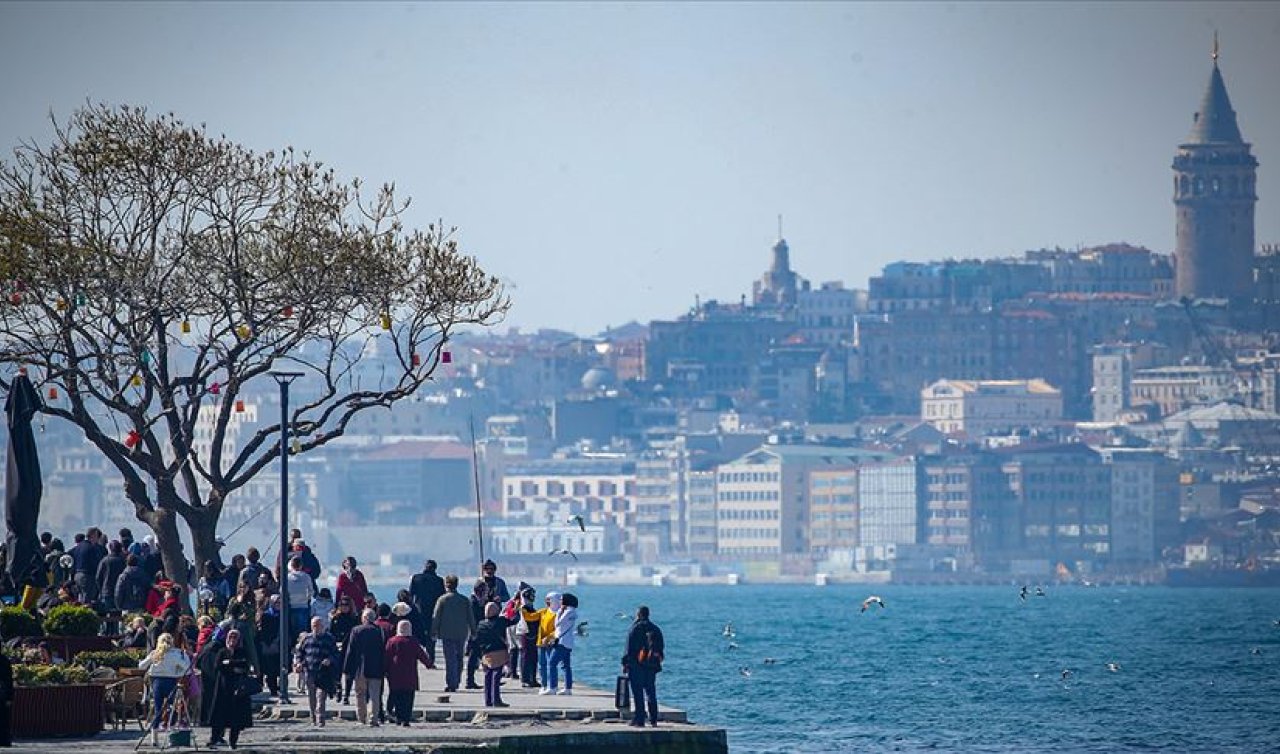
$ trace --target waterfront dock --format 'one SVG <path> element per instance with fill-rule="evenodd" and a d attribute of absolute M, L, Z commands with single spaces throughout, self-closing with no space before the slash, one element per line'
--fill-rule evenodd
<path fill-rule="evenodd" d="M 269 698 L 258 711 L 253 728 L 243 732 L 238 751 L 280 754 L 339 754 L 361 752 L 430 754 L 560 754 L 640 754 L 728 754 L 725 730 L 690 723 L 684 710 L 661 706 L 659 726 L 641 729 L 628 727 L 629 713 L 615 709 L 613 693 L 575 683 L 572 695 L 542 695 L 507 678 L 502 692 L 506 708 L 485 708 L 481 690 L 464 690 L 445 694 L 443 671 L 420 669 L 420 690 L 415 698 L 414 723 L 408 728 L 387 724 L 373 728 L 356 722 L 355 705 L 330 704 L 325 727 L 317 728 L 310 724 L 305 694 L 293 694 L 286 705 Z M 53 754 L 91 747 L 96 754 L 129 754 L 141 736 L 135 726 L 125 731 L 106 731 L 90 739 L 17 740 L 13 750 Z M 208 728 L 196 728 L 194 741 L 203 747 L 209 736 Z M 154 751 L 148 735 L 139 752 Z"/>

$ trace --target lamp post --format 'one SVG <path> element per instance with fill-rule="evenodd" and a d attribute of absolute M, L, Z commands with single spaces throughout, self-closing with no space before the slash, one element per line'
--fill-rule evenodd
<path fill-rule="evenodd" d="M 287 577 L 289 543 L 288 538 L 289 529 L 288 506 L 289 491 L 288 480 L 289 433 L 289 390 L 291 382 L 304 375 L 299 372 L 272 371 L 271 376 L 279 383 L 281 410 L 280 440 L 281 491 L 280 540 L 281 565 L 279 577 L 280 599 L 279 643 L 280 651 L 279 686 L 279 701 L 283 704 L 289 702 L 288 687 L 288 671 L 292 652 L 289 643 L 291 612 L 289 604 Z"/>

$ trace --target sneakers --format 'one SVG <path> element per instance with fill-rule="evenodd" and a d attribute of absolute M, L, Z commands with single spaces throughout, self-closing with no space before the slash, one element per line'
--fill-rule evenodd
<path fill-rule="evenodd" d="M 554 689 L 548 687 L 544 687 L 539 690 L 538 695 L 545 695 L 557 693 Z"/>
<path fill-rule="evenodd" d="M 572 689 L 565 687 L 567 688 L 562 689 L 557 692 L 556 691 L 557 695 L 566 695 L 564 696 L 572 695 Z"/>

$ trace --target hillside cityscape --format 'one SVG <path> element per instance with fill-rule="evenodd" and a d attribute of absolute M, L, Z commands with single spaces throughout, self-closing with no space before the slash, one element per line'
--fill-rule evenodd
<path fill-rule="evenodd" d="M 364 553 L 370 580 L 401 580 L 430 556 L 446 567 L 473 563 L 481 549 L 508 573 L 577 581 L 699 582 L 728 580 L 994 581 L 1275 582 L 1280 561 L 1280 247 L 1254 239 L 1257 161 L 1239 128 L 1216 55 L 1184 143 L 1170 145 L 1176 247 L 1171 253 L 1118 242 L 1093 247 L 1034 249 L 1016 257 L 896 261 L 862 285 L 804 278 L 806 250 L 779 238 L 724 277 L 755 281 L 733 301 L 701 300 L 665 319 L 614 326 L 590 338 L 559 330 L 472 332 L 453 337 L 428 388 L 386 410 L 365 411 L 353 419 L 342 438 L 290 461 L 293 519 L 327 568 L 351 552 Z M 136 524 L 117 473 L 74 427 L 49 419 L 38 434 L 46 476 L 40 528 L 59 533 Z M 280 494 L 279 472 L 263 474 L 228 500 L 218 531 L 234 547 L 272 541 Z M 280 413 L 275 384 L 240 393 L 226 442 L 231 446 Z M 398 356 L 372 338 L 353 379 L 378 384 Z M 292 386 L 297 401 L 320 389 L 301 379 Z"/>

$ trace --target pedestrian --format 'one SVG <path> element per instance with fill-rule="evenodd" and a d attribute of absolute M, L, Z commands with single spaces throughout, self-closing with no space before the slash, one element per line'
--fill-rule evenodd
<path fill-rule="evenodd" d="M 149 647 L 148 631 L 146 622 L 144 618 L 140 616 L 135 616 L 130 625 L 121 637 L 118 643 L 121 649 L 145 649 Z"/>
<path fill-rule="evenodd" d="M 480 662 L 484 669 L 484 695 L 486 707 L 509 707 L 501 700 L 500 687 L 504 668 L 509 658 L 509 649 L 507 641 L 507 629 L 521 619 L 504 617 L 497 602 L 489 602 L 485 607 L 485 617 L 476 627 L 475 651 L 480 657 Z"/>
<path fill-rule="evenodd" d="M 151 695 L 153 711 L 150 727 L 153 745 L 158 745 L 158 732 L 160 724 L 173 701 L 178 682 L 191 669 L 191 663 L 186 653 L 174 647 L 172 635 L 163 632 L 157 639 L 156 648 L 139 662 L 138 667 L 146 672 L 151 680 Z"/>
<path fill-rule="evenodd" d="M 257 669 L 262 674 L 264 683 L 272 696 L 279 696 L 279 678 L 281 670 L 281 651 L 279 630 L 281 618 L 279 595 L 271 595 L 264 605 L 258 610 L 255 618 L 259 660 L 261 664 Z"/>
<path fill-rule="evenodd" d="M 407 620 L 400 620 L 396 627 L 396 636 L 389 640 L 385 648 L 385 664 L 388 689 L 388 703 L 394 722 L 404 727 L 409 727 L 412 719 L 414 695 L 419 687 L 419 677 L 417 666 L 420 662 L 429 669 L 434 669 L 434 664 L 412 633 L 412 624 Z"/>
<path fill-rule="evenodd" d="M 295 657 L 295 667 L 306 672 L 306 689 L 309 710 L 313 724 L 319 727 L 325 726 L 327 696 L 332 690 L 339 668 L 339 657 L 336 643 L 331 634 L 324 630 L 323 623 L 317 618 L 311 620 L 310 633 L 302 640 Z"/>
<path fill-rule="evenodd" d="M 573 682 L 571 655 L 575 644 L 577 625 L 577 613 L 578 601 L 575 595 L 566 592 L 562 597 L 562 604 L 555 619 L 554 628 L 554 639 L 550 661 L 550 689 L 560 695 L 571 695 Z M 556 691 L 558 670 L 563 669 L 565 684 L 563 689 Z"/>
<path fill-rule="evenodd" d="M 425 561 L 423 571 L 413 576 L 410 583 L 411 603 L 421 618 L 421 622 L 417 629 L 419 638 L 428 654 L 435 661 L 435 642 L 431 639 L 432 631 L 432 616 L 436 602 L 445 592 L 443 580 L 437 573 L 437 562 L 431 559 Z"/>
<path fill-rule="evenodd" d="M 118 576 L 114 586 L 115 604 L 117 608 L 126 613 L 132 613 L 142 611 L 146 606 L 151 580 L 142 568 L 139 556 L 135 554 L 129 554 L 125 560 L 125 566 Z"/>
<path fill-rule="evenodd" d="M 286 577 L 286 581 L 288 593 L 288 608 L 290 639 L 291 645 L 295 642 L 298 635 L 306 630 L 310 616 L 310 605 L 315 593 L 314 587 L 311 577 L 303 569 L 302 559 L 295 556 L 288 561 L 288 571 Z"/>
<path fill-rule="evenodd" d="M 209 608 L 215 608 L 221 612 L 225 612 L 233 593 L 228 584 L 224 575 L 214 560 L 207 560 L 204 564 L 203 573 L 197 584 L 197 593 L 200 604 L 201 612 L 209 612 Z"/>
<path fill-rule="evenodd" d="M 261 556 L 257 548 L 251 546 L 246 550 L 245 557 L 248 562 L 240 572 L 238 578 L 238 584 L 247 584 L 250 589 L 257 588 L 261 576 L 265 574 L 270 583 L 275 581 L 268 568 L 259 561 Z"/>
<path fill-rule="evenodd" d="M 539 695 L 552 694 L 554 690 L 550 684 L 549 667 L 555 640 L 555 620 L 562 605 L 560 593 L 552 591 L 545 596 L 545 606 L 541 611 L 536 642 L 538 649 L 538 658 L 541 687 Z"/>
<path fill-rule="evenodd" d="M 318 593 L 313 599 L 310 606 L 310 618 L 320 618 L 326 630 L 330 630 L 331 617 L 335 607 L 331 592 L 327 587 L 320 589 Z"/>
<path fill-rule="evenodd" d="M 361 614 L 361 624 L 351 631 L 344 654 L 343 671 L 347 678 L 347 690 L 354 684 L 357 718 L 360 723 L 376 727 L 383 715 L 381 700 L 382 685 L 385 673 L 384 649 L 385 643 L 381 628 L 376 625 L 376 613 L 367 607 Z"/>
<path fill-rule="evenodd" d="M 208 693 L 212 694 L 209 717 L 211 730 L 211 737 L 207 745 L 210 749 L 224 742 L 224 735 L 229 728 L 229 746 L 236 750 L 241 730 L 252 726 L 251 696 L 260 688 L 254 676 L 255 668 L 251 665 L 242 636 L 238 630 L 232 629 L 227 633 L 225 646 L 214 655 L 217 668 L 216 683 Z"/>
<path fill-rule="evenodd" d="M 351 599 L 353 605 L 362 605 L 364 596 L 368 591 L 365 575 L 358 569 L 356 559 L 352 556 L 348 556 L 342 560 L 342 572 L 337 576 L 335 597 L 339 603 L 345 596 Z"/>
<path fill-rule="evenodd" d="M 520 644 L 520 675 L 522 687 L 535 688 L 539 686 L 537 679 L 538 657 L 537 634 L 542 612 L 534 608 L 536 597 L 536 590 L 530 586 L 521 591 L 521 602 L 518 612 L 521 621 L 517 626 L 517 634 Z"/>
<path fill-rule="evenodd" d="M 127 565 L 123 548 L 118 541 L 112 541 L 108 547 L 108 554 L 99 562 L 95 578 L 95 587 L 103 610 L 109 612 L 117 609 L 115 595 L 117 582 Z"/>
<path fill-rule="evenodd" d="M 446 591 L 437 601 L 432 613 L 432 640 L 440 639 L 445 662 L 445 692 L 456 692 L 461 681 L 463 648 L 475 630 L 476 622 L 468 600 L 457 592 L 459 581 L 457 575 L 451 574 L 442 579 Z"/>
<path fill-rule="evenodd" d="M 234 594 L 237 590 L 239 582 L 239 576 L 246 566 L 246 560 L 244 554 L 236 554 L 232 556 L 230 563 L 223 571 L 223 577 L 226 584 L 226 590 L 227 594 Z"/>
<path fill-rule="evenodd" d="M 485 584 L 488 595 L 497 601 L 505 603 L 511 598 L 506 582 L 500 577 L 496 576 L 497 567 L 495 562 L 488 558 L 482 565 L 482 577 Z"/>
<path fill-rule="evenodd" d="M 474 583 L 470 601 L 470 606 L 473 613 L 474 621 L 478 624 L 485 617 L 485 606 L 490 600 L 487 583 L 482 577 Z M 478 690 L 483 688 L 476 681 L 475 676 L 479 668 L 480 655 L 474 648 L 474 633 L 471 642 L 467 645 L 466 680 L 465 688 L 469 690 Z"/>
<path fill-rule="evenodd" d="M 636 612 L 636 617 L 628 633 L 626 650 L 622 658 L 622 671 L 627 676 L 633 701 L 634 711 L 630 726 L 643 727 L 647 718 L 652 726 L 656 727 L 658 723 L 658 705 L 656 699 L 656 674 L 661 672 L 665 654 L 664 636 L 658 626 L 650 621 L 650 609 L 646 606 L 639 606 Z"/>

